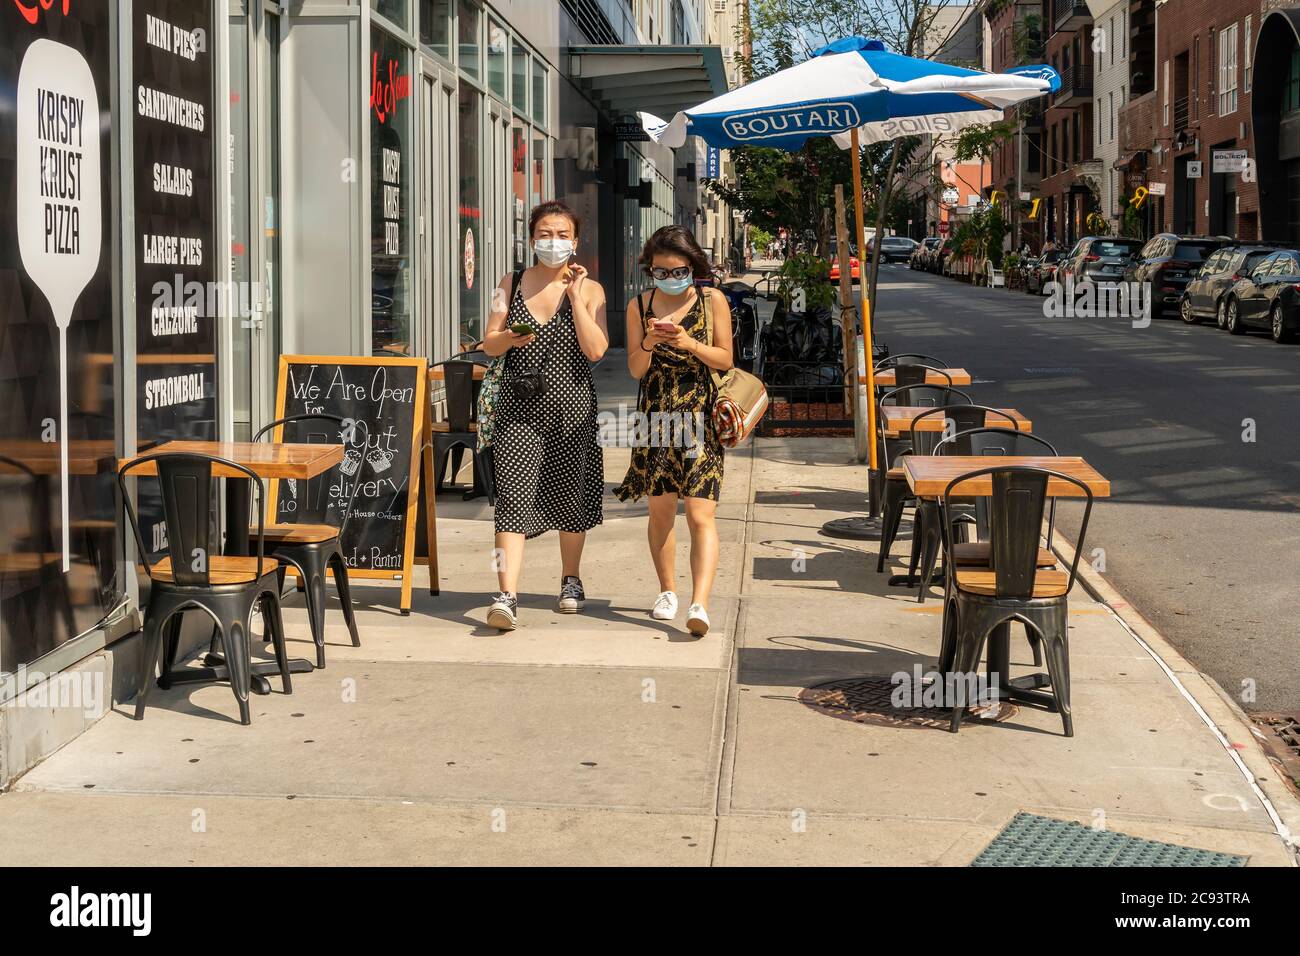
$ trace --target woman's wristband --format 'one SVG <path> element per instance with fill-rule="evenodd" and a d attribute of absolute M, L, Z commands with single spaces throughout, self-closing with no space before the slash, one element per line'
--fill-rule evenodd
<path fill-rule="evenodd" d="M 654 349 L 646 349 L 644 346 L 644 338 L 640 344 L 641 350 L 648 353 L 652 353 Z"/>

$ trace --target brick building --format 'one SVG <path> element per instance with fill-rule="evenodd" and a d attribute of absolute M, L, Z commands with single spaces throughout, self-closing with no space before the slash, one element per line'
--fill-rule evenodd
<path fill-rule="evenodd" d="M 1042 202 L 1039 214 L 1042 238 L 1055 240 L 1058 245 L 1067 246 L 1086 233 L 1087 214 L 1097 210 L 1099 205 L 1098 184 L 1101 174 L 1100 163 L 1094 155 L 1092 13 L 1084 0 L 1042 0 L 1041 15 L 1047 34 L 1045 58 L 1061 75 L 1061 88 L 1051 99 L 1044 121 L 1044 166 L 1040 188 Z"/>
<path fill-rule="evenodd" d="M 1256 150 L 1251 154 L 1256 163 L 1259 216 L 1264 238 L 1300 245 L 1300 4 L 1266 4 L 1260 11 L 1257 39 L 1250 62 L 1244 64 L 1248 84 L 1254 87 L 1247 99 Z"/>
<path fill-rule="evenodd" d="M 1044 100 L 1029 101 L 1006 111 L 1006 118 L 1016 124 L 1015 136 L 997 147 L 990 160 L 989 192 L 996 191 L 1008 200 L 1002 208 L 1010 213 L 1013 249 L 1028 242 L 1033 249 L 1038 249 L 1038 224 L 1027 218 L 1026 211 L 1018 200 L 1018 196 L 1038 197 L 1042 169 Z M 1044 32 L 1040 0 L 983 0 L 979 9 L 987 24 L 988 44 L 986 68 L 993 72 L 1004 72 L 1014 66 L 1044 62 Z"/>

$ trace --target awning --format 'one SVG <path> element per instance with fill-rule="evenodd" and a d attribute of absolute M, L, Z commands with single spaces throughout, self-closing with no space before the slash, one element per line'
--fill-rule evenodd
<path fill-rule="evenodd" d="M 1117 169 L 1123 169 L 1131 165 L 1134 160 L 1140 156 L 1144 157 L 1149 151 L 1145 149 L 1138 149 L 1140 150 L 1129 151 L 1121 154 L 1120 158 L 1113 162 L 1112 168 Z"/>
<path fill-rule="evenodd" d="M 722 47 L 710 45 L 685 45 L 677 46 L 587 45 L 569 47 L 570 78 L 610 115 L 618 115 L 644 111 L 668 117 L 728 91 Z"/>

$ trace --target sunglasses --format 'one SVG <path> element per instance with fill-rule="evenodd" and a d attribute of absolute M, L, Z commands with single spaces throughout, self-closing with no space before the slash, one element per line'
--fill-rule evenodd
<path fill-rule="evenodd" d="M 659 280 L 663 280 L 671 278 L 679 280 L 684 279 L 693 275 L 692 267 L 686 266 L 684 267 L 676 267 L 671 269 L 661 268 L 653 268 L 649 271 L 653 279 Z"/>

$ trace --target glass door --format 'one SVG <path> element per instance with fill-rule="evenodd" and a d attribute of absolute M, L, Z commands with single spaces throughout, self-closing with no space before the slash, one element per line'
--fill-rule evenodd
<path fill-rule="evenodd" d="M 455 91 L 435 61 L 422 57 L 418 117 L 418 161 L 417 185 L 419 190 L 417 232 L 419 254 L 421 258 L 420 317 L 414 332 L 415 354 L 428 356 L 431 362 L 443 361 L 455 352 L 458 337 L 455 316 L 453 272 L 446 266 L 452 255 L 450 237 L 454 234 L 451 215 L 456 206 L 452 188 L 452 127 Z"/>
<path fill-rule="evenodd" d="M 273 415 L 272 369 L 278 348 L 280 287 L 280 23 L 273 4 L 230 17 L 230 127 L 232 244 L 231 249 L 232 371 L 234 440 L 246 440 Z"/>

